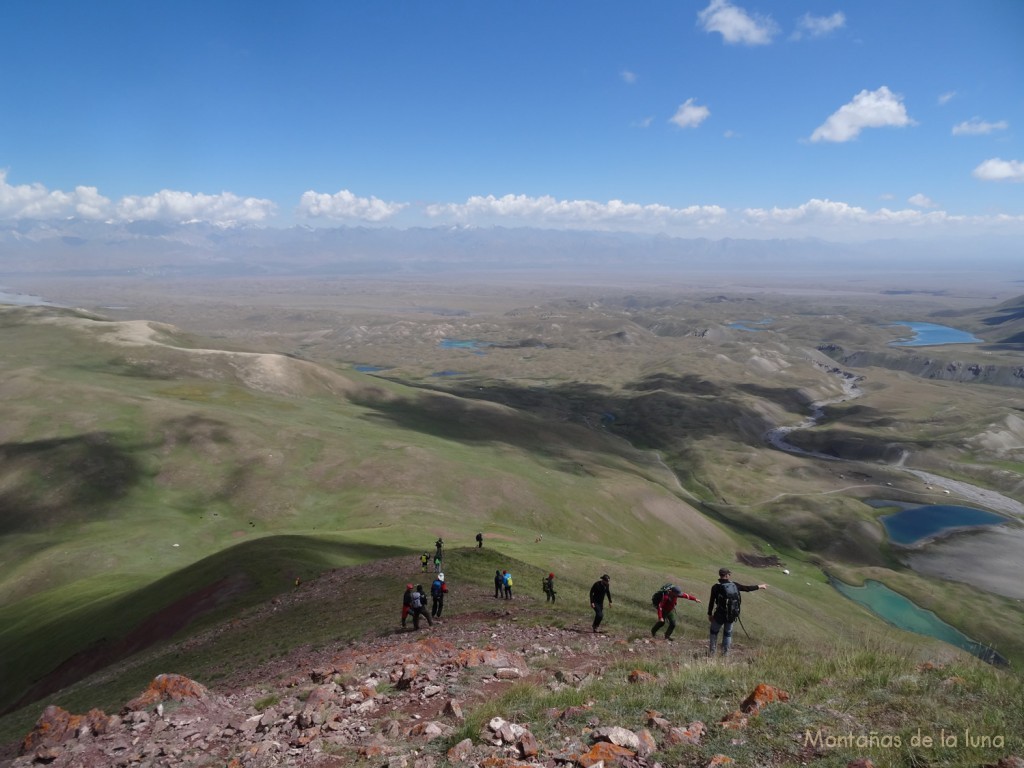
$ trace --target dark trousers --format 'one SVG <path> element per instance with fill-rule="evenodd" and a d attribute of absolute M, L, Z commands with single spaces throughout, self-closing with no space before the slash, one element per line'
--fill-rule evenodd
<path fill-rule="evenodd" d="M 595 632 L 603 621 L 603 603 L 596 603 L 594 608 L 595 614 L 592 627 Z"/>
<path fill-rule="evenodd" d="M 431 616 L 440 618 L 443 609 L 444 599 L 444 594 L 436 596 L 432 596 Z"/>
<path fill-rule="evenodd" d="M 667 624 L 667 628 L 665 634 L 665 638 L 670 639 L 676 627 L 676 623 L 674 615 L 674 610 L 666 615 L 662 620 L 658 620 L 651 629 L 652 636 L 655 636 L 660 629 Z"/>
<path fill-rule="evenodd" d="M 412 608 L 413 629 L 419 629 L 420 617 L 426 618 L 428 625 L 432 627 L 432 620 L 429 614 L 423 606 L 416 608 L 417 607 Z"/>

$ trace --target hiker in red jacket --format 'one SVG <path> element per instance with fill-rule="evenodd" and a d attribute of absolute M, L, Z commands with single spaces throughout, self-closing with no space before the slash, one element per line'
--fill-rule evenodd
<path fill-rule="evenodd" d="M 653 638 L 660 629 L 667 624 L 665 635 L 667 641 L 673 641 L 672 635 L 676 627 L 674 613 L 679 597 L 700 603 L 699 599 L 682 591 L 679 586 L 672 586 L 664 591 L 662 598 L 657 607 L 657 620 L 650 631 Z"/>

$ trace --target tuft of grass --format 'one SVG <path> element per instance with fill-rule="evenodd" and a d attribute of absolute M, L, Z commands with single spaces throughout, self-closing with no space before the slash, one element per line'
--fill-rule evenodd
<path fill-rule="evenodd" d="M 258 712 L 262 712 L 269 708 L 278 704 L 281 700 L 281 695 L 274 693 L 263 697 L 253 702 L 253 706 Z"/>

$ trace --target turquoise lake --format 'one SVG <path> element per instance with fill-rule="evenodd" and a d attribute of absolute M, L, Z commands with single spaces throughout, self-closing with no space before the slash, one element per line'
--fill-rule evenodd
<path fill-rule="evenodd" d="M 1008 523 L 1008 518 L 998 514 L 974 508 L 954 505 L 915 505 L 887 500 L 870 499 L 865 502 L 874 508 L 895 506 L 901 508 L 900 512 L 880 517 L 891 541 L 899 545 L 909 546 L 954 530 L 983 526 L 993 526 Z"/>
<path fill-rule="evenodd" d="M 889 623 L 902 629 L 937 639 L 967 651 L 991 664 L 1006 664 L 1007 660 L 991 648 L 972 639 L 940 619 L 931 611 L 924 610 L 902 595 L 890 589 L 880 582 L 867 579 L 863 587 L 855 587 L 830 577 L 830 582 L 844 596 L 865 607 Z"/>
<path fill-rule="evenodd" d="M 909 327 L 914 335 L 911 337 L 890 342 L 889 346 L 923 346 L 953 344 L 979 343 L 984 341 L 969 333 L 946 326 L 930 323 L 900 321 L 900 322 L 890 324 L 886 327 L 902 326 Z"/>
<path fill-rule="evenodd" d="M 479 355 L 485 354 L 483 350 L 488 347 L 493 345 L 489 342 L 473 340 L 442 339 L 437 346 L 442 349 L 460 349 L 467 350 Z"/>
<path fill-rule="evenodd" d="M 727 322 L 726 327 L 751 332 L 757 332 L 771 330 L 765 327 L 750 327 L 753 326 L 768 326 L 772 321 L 771 317 L 760 321 L 740 321 L 728 323 Z"/>

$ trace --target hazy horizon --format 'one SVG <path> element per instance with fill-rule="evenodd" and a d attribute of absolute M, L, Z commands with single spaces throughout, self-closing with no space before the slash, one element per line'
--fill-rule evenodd
<path fill-rule="evenodd" d="M 17 227 L 31 222 L 181 225 L 193 221 L 222 227 L 495 226 L 719 239 L 933 240 L 1024 236 L 1024 156 L 1017 133 L 1024 118 L 1019 32 L 1024 28 L 1024 4 L 1003 1 L 911 0 L 898 3 L 791 0 L 717 0 L 644 6 L 590 3 L 453 5 L 304 3 L 292 9 L 195 3 L 86 5 L 60 0 L 48 4 L 16 3 L 0 7 L 9 60 L 28 64 L 0 85 L 0 224 Z"/>

